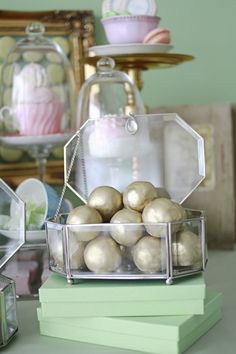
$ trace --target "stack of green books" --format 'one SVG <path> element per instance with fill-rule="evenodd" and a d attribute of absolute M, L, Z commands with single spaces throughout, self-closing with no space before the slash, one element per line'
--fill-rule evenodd
<path fill-rule="evenodd" d="M 68 284 L 65 279 L 53 273 L 39 290 L 40 307 L 38 313 L 41 334 L 61 338 L 141 351 L 149 353 L 162 354 L 182 353 L 202 335 L 206 333 L 221 317 L 222 295 L 207 288 L 202 274 L 175 281 L 173 285 L 166 285 L 163 281 L 151 280 L 127 280 L 123 281 L 117 280 L 81 280 L 78 284 L 72 285 Z"/>

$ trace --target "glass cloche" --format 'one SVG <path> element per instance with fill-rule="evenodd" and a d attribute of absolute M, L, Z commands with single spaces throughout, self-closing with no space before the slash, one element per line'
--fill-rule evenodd
<path fill-rule="evenodd" d="M 42 23 L 35 22 L 28 25 L 26 29 L 26 37 L 18 41 L 9 52 L 2 67 L 1 76 L 1 104 L 0 117 L 3 122 L 6 135 L 35 136 L 62 133 L 72 129 L 74 103 L 73 98 L 75 87 L 72 69 L 68 59 L 59 45 L 48 38 L 44 36 L 45 29 Z"/>
<path fill-rule="evenodd" d="M 107 117 L 114 117 L 126 115 L 130 113 L 137 114 L 143 114 L 145 111 L 141 96 L 136 86 L 126 73 L 115 70 L 115 62 L 112 58 L 104 57 L 97 62 L 97 72 L 86 80 L 82 86 L 79 95 L 77 110 L 76 128 L 78 129 L 90 118 L 97 119 Z"/>

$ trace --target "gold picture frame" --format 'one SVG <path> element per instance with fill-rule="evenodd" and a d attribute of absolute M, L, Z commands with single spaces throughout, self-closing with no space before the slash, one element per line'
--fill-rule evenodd
<path fill-rule="evenodd" d="M 81 11 L 54 11 L 30 12 L 0 11 L 0 37 L 7 36 L 19 38 L 25 36 L 25 29 L 28 24 L 33 21 L 39 21 L 45 25 L 45 36 L 67 36 L 70 47 L 70 59 L 74 73 L 76 85 L 79 92 L 81 86 L 85 79 L 85 57 L 89 47 L 93 45 L 95 41 L 94 36 L 95 31 L 94 26 L 94 18 L 92 10 L 85 10 Z M 37 177 L 37 167 L 35 161 L 31 160 L 23 159 L 18 162 L 6 162 L 0 158 L 0 175 L 10 186 L 14 188 L 24 179 L 30 177 Z M 58 159 L 52 158 L 47 163 L 47 169 L 45 177 L 45 182 L 52 184 L 63 184 L 63 161 L 62 157 Z"/>

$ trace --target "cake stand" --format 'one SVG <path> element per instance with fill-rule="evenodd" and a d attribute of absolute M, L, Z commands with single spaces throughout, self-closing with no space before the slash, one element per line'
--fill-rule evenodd
<path fill-rule="evenodd" d="M 130 53 L 126 53 L 122 52 L 123 48 L 121 47 L 119 52 L 114 52 L 117 53 L 113 55 L 114 51 L 111 45 L 111 49 L 109 52 L 109 47 L 104 53 L 108 56 L 112 57 L 115 61 L 118 69 L 127 73 L 133 80 L 136 84 L 139 90 L 141 90 L 143 86 L 142 76 L 142 72 L 150 69 L 165 68 L 169 68 L 194 59 L 193 55 L 171 53 L 163 52 L 156 52 L 144 50 L 145 46 L 140 48 L 139 52 L 134 54 Z M 84 63 L 89 65 L 95 67 L 97 62 L 102 55 L 97 55 L 96 47 L 92 47 L 96 49 L 94 50 L 89 50 L 88 56 L 83 59 Z"/>
<path fill-rule="evenodd" d="M 71 131 L 66 133 L 54 134 L 35 136 L 16 136 L 12 135 L 6 136 L 0 136 L 0 143 L 4 146 L 11 148 L 16 148 L 28 152 L 29 155 L 36 160 L 37 165 L 38 169 L 38 174 L 39 178 L 43 181 L 46 169 L 47 159 L 50 153 L 54 148 L 62 146 L 72 137 L 73 133 Z"/>

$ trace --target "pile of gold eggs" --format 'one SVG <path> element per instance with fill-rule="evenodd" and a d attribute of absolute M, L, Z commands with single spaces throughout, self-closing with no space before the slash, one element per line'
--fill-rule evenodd
<path fill-rule="evenodd" d="M 166 271 L 166 242 L 168 222 L 173 222 L 171 226 L 172 238 L 172 261 L 174 267 L 201 267 L 201 244 L 199 236 L 188 229 L 183 221 L 187 219 L 186 211 L 181 205 L 166 197 L 161 196 L 158 189 L 152 183 L 144 181 L 137 181 L 130 184 L 122 193 L 110 186 L 99 186 L 91 192 L 86 205 L 79 206 L 72 210 L 66 219 L 69 226 L 69 247 L 70 267 L 74 269 L 91 271 L 96 273 L 117 272 L 124 272 L 124 263 L 128 260 L 130 272 L 137 271 L 147 273 L 157 273 Z M 62 266 L 63 262 L 63 255 L 62 244 L 58 244 L 51 252 L 55 263 Z M 108 228 L 102 227 L 102 223 L 110 224 Z"/>

